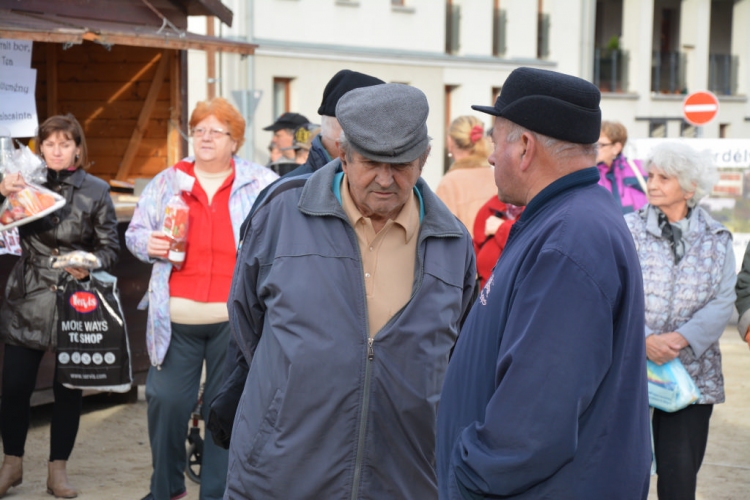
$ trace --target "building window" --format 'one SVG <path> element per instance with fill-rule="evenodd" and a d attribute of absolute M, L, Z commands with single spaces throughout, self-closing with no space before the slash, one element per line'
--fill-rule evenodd
<path fill-rule="evenodd" d="M 502 87 L 492 87 L 491 92 L 491 102 L 494 104 L 499 96 L 500 96 L 501 90 Z"/>
<path fill-rule="evenodd" d="M 445 135 L 447 135 L 452 119 L 451 107 L 452 105 L 452 92 L 459 87 L 456 85 L 444 85 L 444 127 Z M 453 159 L 448 156 L 448 151 L 447 140 L 444 149 L 444 173 L 447 172 L 451 165 Z"/>
<path fill-rule="evenodd" d="M 723 123 L 719 125 L 719 138 L 723 138 L 722 139 L 731 137 L 730 136 L 730 123 Z"/>
<path fill-rule="evenodd" d="M 549 14 L 545 14 L 543 11 L 543 0 L 538 0 L 538 14 L 537 37 L 537 59 L 546 59 L 549 55 L 549 42 L 550 20 Z"/>
<path fill-rule="evenodd" d="M 666 120 L 650 120 L 649 123 L 649 137 L 654 138 L 667 138 L 667 124 Z"/>
<path fill-rule="evenodd" d="M 460 6 L 453 4 L 452 0 L 446 0 L 446 40 L 445 51 L 449 54 L 458 54 L 460 47 L 460 32 L 459 28 L 460 24 Z"/>
<path fill-rule="evenodd" d="M 284 113 L 290 111 L 290 89 L 292 78 L 274 78 L 273 83 L 273 106 L 274 120 Z"/>
<path fill-rule="evenodd" d="M 498 57 L 504 56 L 507 50 L 506 39 L 506 34 L 507 18 L 505 10 L 500 9 L 500 0 L 494 0 L 493 21 L 493 43 L 492 50 L 493 56 Z"/>
<path fill-rule="evenodd" d="M 697 127 L 685 121 L 681 121 L 680 136 L 684 138 L 698 138 L 697 131 Z"/>

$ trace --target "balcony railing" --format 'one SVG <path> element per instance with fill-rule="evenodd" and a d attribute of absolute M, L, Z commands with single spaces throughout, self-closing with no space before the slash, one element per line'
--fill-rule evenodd
<path fill-rule="evenodd" d="M 730 54 L 709 54 L 709 79 L 708 86 L 709 90 L 719 95 L 737 95 L 737 82 L 739 62 L 739 58 Z"/>
<path fill-rule="evenodd" d="M 653 52 L 652 57 L 652 68 L 651 91 L 657 93 L 665 93 L 678 94 L 687 92 L 686 77 L 686 54 L 679 52 Z"/>
<path fill-rule="evenodd" d="M 627 92 L 628 88 L 628 52 L 615 49 L 606 49 L 596 48 L 594 62 L 594 83 L 603 92 Z"/>

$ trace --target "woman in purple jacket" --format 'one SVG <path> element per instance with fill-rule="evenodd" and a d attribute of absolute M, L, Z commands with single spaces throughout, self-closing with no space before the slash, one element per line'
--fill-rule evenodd
<path fill-rule="evenodd" d="M 640 181 L 643 177 L 640 162 L 629 160 L 621 153 L 627 141 L 627 130 L 621 123 L 612 121 L 602 121 L 600 137 L 598 141 L 597 166 L 600 173 L 600 179 L 599 184 L 611 192 L 621 209 L 623 214 L 634 212 L 646 204 L 647 200 L 644 187 L 645 183 Z"/>

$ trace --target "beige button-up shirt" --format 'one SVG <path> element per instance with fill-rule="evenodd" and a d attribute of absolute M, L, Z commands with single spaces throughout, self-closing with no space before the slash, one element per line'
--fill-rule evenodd
<path fill-rule="evenodd" d="M 341 187 L 342 207 L 347 215 L 356 233 L 363 264 L 368 314 L 369 335 L 372 339 L 382 327 L 402 308 L 406 305 L 412 295 L 420 214 L 419 201 L 413 192 L 395 220 L 389 220 L 380 232 L 375 232 L 370 218 L 363 216 L 356 206 L 349 191 L 347 178 L 344 174 Z"/>

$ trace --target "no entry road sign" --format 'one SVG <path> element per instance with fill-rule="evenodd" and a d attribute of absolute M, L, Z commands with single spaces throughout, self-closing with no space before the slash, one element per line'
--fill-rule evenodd
<path fill-rule="evenodd" d="M 698 91 L 687 96 L 683 103 L 683 116 L 687 122 L 695 126 L 702 126 L 712 121 L 717 116 L 719 108 L 719 103 L 718 99 L 712 92 L 706 91 Z"/>

